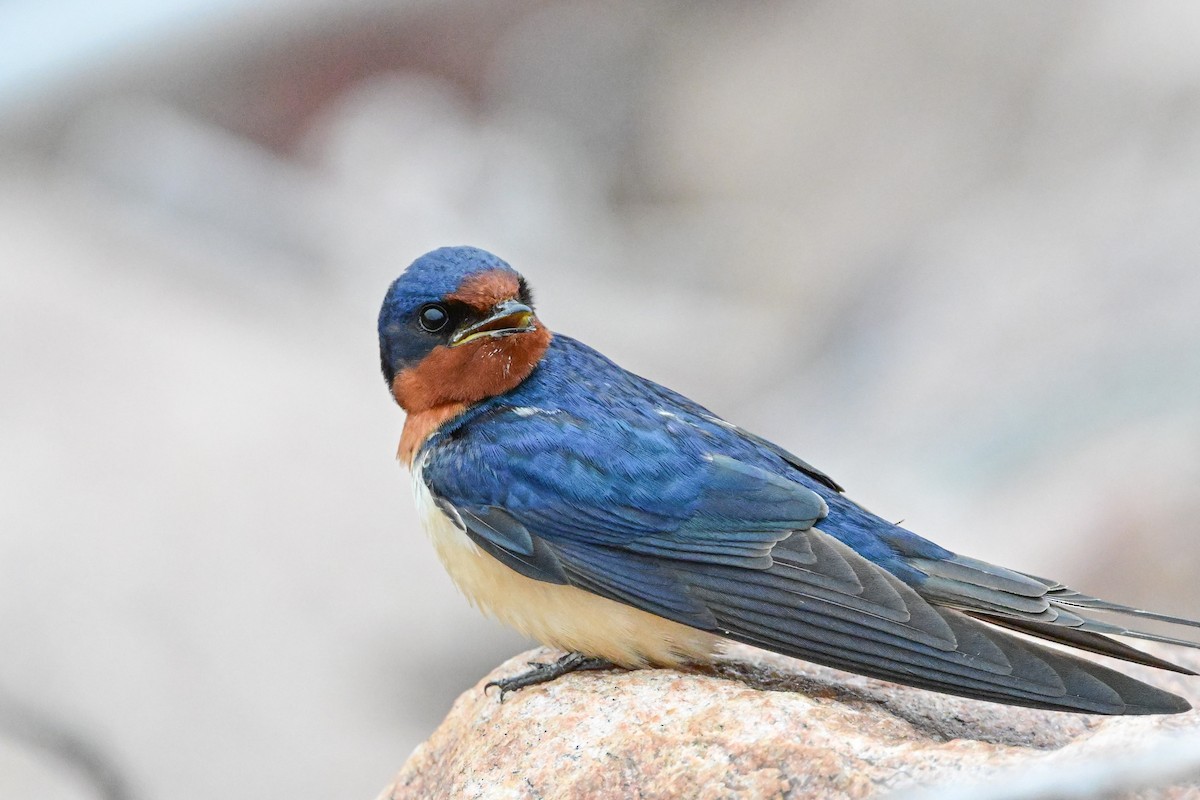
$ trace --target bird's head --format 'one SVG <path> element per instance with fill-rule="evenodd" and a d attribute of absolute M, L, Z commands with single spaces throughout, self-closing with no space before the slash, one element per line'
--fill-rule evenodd
<path fill-rule="evenodd" d="M 549 345 L 551 334 L 535 316 L 531 293 L 523 278 L 504 261 L 485 251 L 468 247 L 447 247 L 422 255 L 390 286 L 382 306 L 378 322 L 382 371 L 397 402 L 410 413 L 452 404 L 468 404 L 512 390 L 531 373 Z"/>

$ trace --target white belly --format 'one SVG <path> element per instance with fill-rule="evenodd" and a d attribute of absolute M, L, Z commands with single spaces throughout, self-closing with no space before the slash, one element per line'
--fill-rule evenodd
<path fill-rule="evenodd" d="M 597 656 L 626 667 L 675 666 L 689 662 L 709 662 L 720 640 L 715 636 L 573 587 L 537 581 L 515 572 L 483 551 L 436 505 L 421 476 L 420 466 L 413 471 L 414 491 L 419 515 L 438 555 L 456 585 L 477 608 L 550 647 Z"/>

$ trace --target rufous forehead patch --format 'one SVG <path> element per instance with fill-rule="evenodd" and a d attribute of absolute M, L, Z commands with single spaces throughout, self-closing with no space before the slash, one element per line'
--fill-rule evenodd
<path fill-rule="evenodd" d="M 497 269 L 470 276 L 464 279 L 456 291 L 449 295 L 444 299 L 463 303 L 481 311 L 488 311 L 503 302 L 517 297 L 520 291 L 518 276 L 509 271 Z"/>

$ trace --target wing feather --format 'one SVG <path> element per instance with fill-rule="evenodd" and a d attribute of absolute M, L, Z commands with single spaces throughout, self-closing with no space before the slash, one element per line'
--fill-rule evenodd
<path fill-rule="evenodd" d="M 899 682 L 977 698 L 1038 707 L 1102 713 L 1161 713 L 1185 710 L 1184 700 L 1089 661 L 1031 643 L 970 616 L 1102 653 L 1131 656 L 1101 634 L 1110 631 L 1088 616 L 1093 609 L 1143 615 L 1069 590 L 1051 582 L 948 553 L 830 493 L 830 484 L 818 480 L 820 492 L 784 475 L 814 477 L 793 459 L 760 462 L 688 449 L 713 435 L 709 429 L 701 437 L 680 435 L 678 417 L 651 423 L 626 408 L 611 436 L 571 439 L 578 447 L 548 446 L 534 435 L 522 440 L 537 444 L 513 456 L 499 448 L 494 430 L 474 441 L 460 430 L 427 453 L 421 473 L 432 495 L 479 546 L 512 569 L 537 580 L 569 584 L 683 624 L 807 660 Z M 579 421 L 550 414 L 523 418 L 522 425 L 542 424 L 548 442 Z M 830 512 L 827 503 L 837 505 L 836 537 L 812 527 Z M 744 450 L 756 442 L 740 433 Z"/>

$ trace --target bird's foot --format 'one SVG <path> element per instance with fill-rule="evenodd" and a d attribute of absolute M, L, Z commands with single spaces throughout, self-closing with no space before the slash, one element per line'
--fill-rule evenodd
<path fill-rule="evenodd" d="M 526 687 L 551 681 L 561 676 L 576 671 L 606 669 L 616 667 L 613 663 L 601 658 L 589 656 L 573 651 L 551 663 L 537 662 L 528 662 L 531 669 L 511 677 L 488 682 L 484 688 L 485 692 L 494 686 L 499 688 L 499 701 L 503 702 L 506 693 L 512 692 Z"/>

